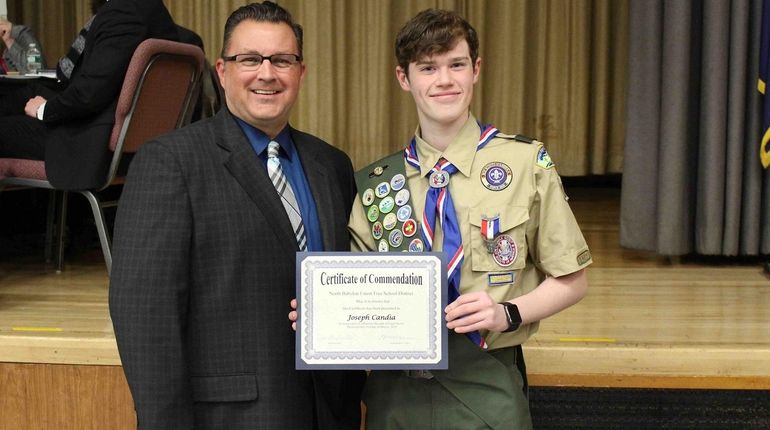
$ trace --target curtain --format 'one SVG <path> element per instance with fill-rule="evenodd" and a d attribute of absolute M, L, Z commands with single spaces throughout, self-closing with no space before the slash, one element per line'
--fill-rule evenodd
<path fill-rule="evenodd" d="M 629 19 L 629 61 L 624 161 L 621 200 L 621 246 L 654 251 L 663 255 L 681 255 L 691 253 L 728 256 L 770 254 L 770 231 L 767 226 L 770 219 L 770 173 L 761 169 L 759 158 L 760 103 L 756 88 L 758 64 L 761 0 L 703 1 L 658 0 L 638 1 L 630 2 Z"/>
<path fill-rule="evenodd" d="M 544 141 L 561 174 L 569 176 L 617 173 L 622 171 L 627 53 L 628 0 L 278 0 L 305 28 L 304 51 L 308 73 L 291 121 L 294 126 L 319 136 L 348 153 L 357 168 L 403 147 L 417 125 L 411 96 L 400 89 L 395 79 L 394 38 L 400 26 L 422 9 L 434 7 L 456 10 L 468 19 L 480 35 L 482 72 L 471 109 L 480 120 L 492 123 L 506 133 L 527 135 Z M 23 22 L 34 24 L 41 37 L 49 64 L 53 64 L 65 51 L 90 14 L 87 0 L 8 0 L 23 5 Z M 213 63 L 221 50 L 223 26 L 230 13 L 247 1 L 164 0 L 176 22 L 197 32 L 205 42 L 207 58 Z"/>

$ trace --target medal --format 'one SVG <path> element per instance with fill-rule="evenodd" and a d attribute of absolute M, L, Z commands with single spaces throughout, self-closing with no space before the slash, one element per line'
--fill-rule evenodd
<path fill-rule="evenodd" d="M 449 183 L 450 175 L 447 171 L 439 170 L 431 173 L 429 177 L 429 184 L 431 188 L 442 188 L 446 187 Z"/>
<path fill-rule="evenodd" d="M 499 234 L 500 230 L 500 223 L 499 216 L 495 216 L 490 218 L 482 217 L 480 231 L 485 244 L 489 253 L 494 253 L 494 241 L 495 237 Z"/>

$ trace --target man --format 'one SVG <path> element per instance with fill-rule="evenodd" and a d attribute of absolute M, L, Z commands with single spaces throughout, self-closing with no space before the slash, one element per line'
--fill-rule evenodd
<path fill-rule="evenodd" d="M 285 304 L 294 296 L 296 251 L 303 249 L 310 251 L 348 251 L 349 237 L 346 226 L 355 192 L 350 159 L 342 152 L 315 137 L 292 128 L 287 124 L 307 68 L 302 62 L 302 29 L 284 9 L 269 1 L 240 7 L 226 21 L 222 54 L 215 66 L 225 92 L 226 108 L 213 117 L 146 144 L 132 162 L 116 220 L 114 260 L 110 291 L 110 309 L 122 362 L 135 404 L 140 429 L 358 429 L 363 372 L 311 372 L 294 370 L 294 335 L 285 322 Z M 280 180 L 278 192 L 268 175 Z M 290 199 L 296 200 L 291 206 L 283 204 Z"/>
<path fill-rule="evenodd" d="M 45 160 L 47 177 L 54 187 L 65 189 L 86 189 L 96 187 L 104 181 L 111 157 L 107 144 L 114 122 L 116 104 L 130 60 L 137 46 L 147 38 L 178 40 L 177 29 L 162 0 L 92 0 L 93 16 L 85 25 L 66 56 L 61 58 L 57 67 L 57 74 L 61 82 L 61 88 L 53 89 L 39 85 L 30 85 L 13 94 L 0 99 L 0 157 Z"/>
<path fill-rule="evenodd" d="M 360 197 L 355 201 L 349 226 L 354 238 L 353 249 L 389 251 L 443 251 L 448 254 L 449 304 L 445 310 L 449 337 L 449 369 L 444 371 L 373 371 L 368 378 L 364 398 L 367 407 L 366 430 L 407 428 L 474 429 L 510 429 L 531 428 L 524 361 L 520 345 L 537 330 L 537 322 L 579 301 L 588 289 L 584 268 L 591 263 L 590 253 L 568 205 L 559 178 L 543 146 L 532 139 L 500 134 L 494 127 L 483 125 L 468 110 L 481 67 L 476 31 L 453 11 L 425 10 L 404 25 L 396 38 L 396 77 L 402 89 L 411 93 L 415 101 L 419 126 L 406 150 L 374 163 L 356 174 Z M 382 200 L 395 197 L 396 207 L 385 216 L 372 209 Z M 398 214 L 396 224 L 383 219 L 394 212 Z"/>

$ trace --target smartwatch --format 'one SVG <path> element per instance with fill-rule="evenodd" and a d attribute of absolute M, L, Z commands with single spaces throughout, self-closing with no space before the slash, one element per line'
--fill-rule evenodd
<path fill-rule="evenodd" d="M 514 331 L 518 329 L 522 322 L 522 319 L 519 312 L 517 305 L 509 302 L 500 302 L 504 309 L 508 325 L 507 329 L 506 329 L 501 332 L 505 333 Z"/>

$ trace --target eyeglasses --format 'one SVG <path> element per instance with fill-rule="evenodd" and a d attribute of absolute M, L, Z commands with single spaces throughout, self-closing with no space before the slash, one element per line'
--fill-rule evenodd
<path fill-rule="evenodd" d="M 225 61 L 234 61 L 242 70 L 251 71 L 259 69 L 264 60 L 269 60 L 272 66 L 279 69 L 287 69 L 302 61 L 302 59 L 299 55 L 291 54 L 276 54 L 269 56 L 264 56 L 257 54 L 238 54 L 231 56 L 224 56 L 221 58 Z"/>

